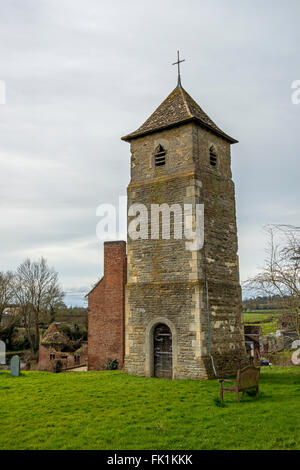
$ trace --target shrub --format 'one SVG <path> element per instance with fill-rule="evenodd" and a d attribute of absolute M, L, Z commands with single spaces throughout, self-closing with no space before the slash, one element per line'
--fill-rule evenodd
<path fill-rule="evenodd" d="M 117 370 L 118 368 L 118 360 L 116 359 L 109 359 L 106 364 L 105 367 L 106 370 Z"/>
<path fill-rule="evenodd" d="M 57 360 L 55 366 L 55 372 L 58 373 L 62 372 L 63 364 L 61 360 Z"/>

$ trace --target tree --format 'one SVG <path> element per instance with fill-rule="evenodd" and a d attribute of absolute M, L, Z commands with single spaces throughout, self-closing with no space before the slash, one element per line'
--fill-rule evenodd
<path fill-rule="evenodd" d="M 20 312 L 18 308 L 14 304 L 14 274 L 9 271 L 5 272 L 0 272 L 0 339 L 4 341 L 8 350 L 12 348 L 12 343 L 14 335 L 16 331 L 16 326 L 20 319 Z M 7 308 L 7 314 L 5 318 L 5 322 L 1 320 L 3 320 L 3 313 Z"/>
<path fill-rule="evenodd" d="M 295 318 L 298 318 L 298 313 L 300 309 L 300 227 L 284 225 L 270 225 L 265 228 L 268 238 L 268 243 L 266 251 L 267 256 L 265 260 L 264 265 L 259 273 L 246 281 L 245 286 L 258 294 L 264 294 L 269 296 L 278 295 L 280 299 L 282 307 L 295 314 Z"/>
<path fill-rule="evenodd" d="M 2 316 L 4 311 L 8 306 L 12 304 L 14 295 L 13 282 L 14 276 L 12 272 L 8 271 L 6 272 L 0 272 L 0 324 L 1 322 Z"/>
<path fill-rule="evenodd" d="M 41 320 L 48 315 L 55 309 L 56 305 L 61 302 L 64 294 L 58 282 L 58 273 L 52 268 L 48 267 L 46 259 L 42 258 L 38 261 L 33 261 L 26 259 L 18 268 L 15 277 L 14 290 L 16 298 L 21 309 L 28 340 L 33 351 L 36 351 L 39 347 L 40 337 L 39 328 Z M 32 329 L 35 333 L 33 338 Z"/>

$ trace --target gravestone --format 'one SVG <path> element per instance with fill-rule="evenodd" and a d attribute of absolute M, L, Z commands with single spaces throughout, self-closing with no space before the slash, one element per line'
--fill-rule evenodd
<path fill-rule="evenodd" d="M 0 341 L 0 365 L 5 365 L 6 363 L 6 345 L 1 339 Z"/>
<path fill-rule="evenodd" d="M 18 355 L 14 355 L 11 360 L 10 368 L 11 370 L 11 375 L 15 377 L 20 375 L 20 358 Z"/>

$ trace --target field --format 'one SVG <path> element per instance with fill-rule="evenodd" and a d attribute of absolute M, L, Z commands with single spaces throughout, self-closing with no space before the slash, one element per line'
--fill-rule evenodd
<path fill-rule="evenodd" d="M 272 321 L 268 323 L 263 323 L 261 324 L 262 330 L 262 332 L 264 336 L 272 332 L 275 333 L 278 328 L 277 323 L 282 313 L 278 313 L 278 311 L 263 311 L 263 313 L 258 313 L 262 311 L 254 311 L 256 312 L 244 313 L 243 314 L 243 319 L 245 323 L 250 322 L 258 322 L 273 317 L 273 321 Z"/>
<path fill-rule="evenodd" d="M 25 372 L 19 377 L 11 377 L 7 371 L 0 372 L 0 449 L 165 449 L 300 449 L 300 368 L 263 368 L 261 375 L 261 395 L 258 399 L 246 395 L 240 403 L 235 402 L 234 394 L 225 393 L 225 407 L 218 406 L 218 381 L 178 381 L 130 376 L 118 371 L 53 374 L 45 372 Z"/>

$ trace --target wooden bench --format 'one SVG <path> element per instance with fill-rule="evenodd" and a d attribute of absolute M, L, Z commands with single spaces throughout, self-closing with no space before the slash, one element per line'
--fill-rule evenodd
<path fill-rule="evenodd" d="M 244 396 L 244 392 L 249 389 L 254 388 L 256 389 L 256 397 L 259 393 L 259 384 L 260 368 L 251 365 L 239 370 L 238 369 L 236 380 L 232 379 L 233 380 L 227 379 L 219 379 L 220 389 L 220 398 L 223 402 L 223 392 L 235 392 L 236 396 L 236 400 L 239 402 L 240 401 L 239 394 L 240 391 Z M 233 386 L 223 387 L 224 382 L 236 383 Z"/>

